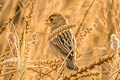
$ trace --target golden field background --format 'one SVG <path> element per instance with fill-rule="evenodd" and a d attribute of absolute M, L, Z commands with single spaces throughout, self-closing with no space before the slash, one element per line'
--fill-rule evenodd
<path fill-rule="evenodd" d="M 120 0 L 0 0 L 0 80 L 120 80 L 120 67 L 119 54 L 120 22 Z M 77 54 L 76 63 L 79 67 L 79 71 L 76 72 L 69 70 L 64 66 L 61 65 L 65 62 L 54 56 L 55 51 L 49 46 L 49 42 L 48 37 L 49 35 L 50 27 L 44 24 L 44 20 L 52 13 L 60 13 L 65 16 L 70 24 L 76 24 L 77 27 L 71 28 L 76 38 L 76 45 L 77 47 L 76 52 Z M 114 34 L 114 36 L 111 40 L 111 34 Z M 111 47 L 112 44 L 112 49 Z"/>

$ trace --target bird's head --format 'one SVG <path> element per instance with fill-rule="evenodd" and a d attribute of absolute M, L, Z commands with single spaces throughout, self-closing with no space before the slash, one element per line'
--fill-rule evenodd
<path fill-rule="evenodd" d="M 61 25 L 65 25 L 66 24 L 66 20 L 61 14 L 55 13 L 51 15 L 50 15 L 46 21 L 45 22 L 45 23 L 50 25 L 51 29 L 53 30 L 61 26 Z"/>

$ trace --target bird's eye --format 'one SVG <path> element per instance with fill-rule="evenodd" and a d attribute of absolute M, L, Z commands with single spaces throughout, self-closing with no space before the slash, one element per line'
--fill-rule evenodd
<path fill-rule="evenodd" d="M 53 18 L 50 18 L 50 21 L 53 21 Z"/>

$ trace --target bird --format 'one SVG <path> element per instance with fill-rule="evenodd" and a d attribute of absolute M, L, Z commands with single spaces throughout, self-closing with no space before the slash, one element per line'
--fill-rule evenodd
<path fill-rule="evenodd" d="M 55 38 L 50 41 L 50 45 L 51 45 L 61 53 L 58 54 L 61 54 L 61 57 L 64 61 L 65 59 L 66 65 L 66 67 L 70 70 L 78 71 L 78 67 L 75 63 L 76 55 L 75 49 L 77 48 L 75 47 L 76 43 L 75 38 L 71 31 L 72 30 L 66 30 L 64 31 L 60 34 L 55 37 Z M 45 21 L 45 24 L 49 24 L 50 28 L 51 28 L 50 33 L 51 33 L 57 29 L 64 26 L 65 25 L 69 24 L 68 23 L 67 19 L 61 14 L 59 13 L 54 13 L 49 16 L 48 17 Z"/>

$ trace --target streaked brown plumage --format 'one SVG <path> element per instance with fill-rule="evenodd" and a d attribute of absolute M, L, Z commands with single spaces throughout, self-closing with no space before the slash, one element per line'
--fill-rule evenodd
<path fill-rule="evenodd" d="M 68 69 L 73 70 L 78 70 L 78 68 L 75 64 L 75 39 L 70 30 L 65 31 L 63 32 L 51 41 L 50 44 L 56 48 L 60 53 L 62 58 L 65 59 L 68 54 L 68 58 L 66 60 L 66 65 Z M 50 24 L 51 29 L 51 33 L 56 29 L 60 27 L 62 27 L 62 25 L 66 25 L 67 23 L 66 19 L 60 14 L 53 14 L 49 16 L 48 20 Z"/>

